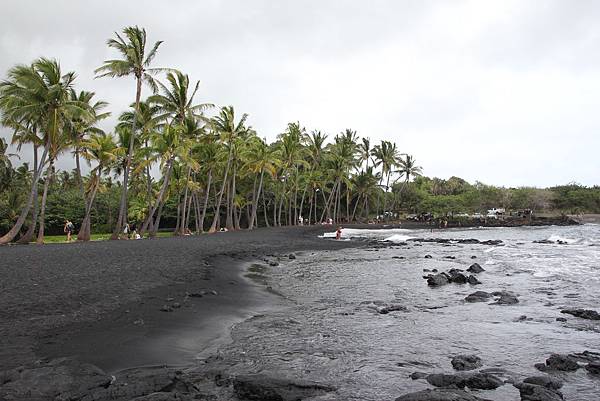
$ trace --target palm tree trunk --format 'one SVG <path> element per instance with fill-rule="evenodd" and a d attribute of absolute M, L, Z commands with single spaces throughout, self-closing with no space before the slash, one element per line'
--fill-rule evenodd
<path fill-rule="evenodd" d="M 188 200 L 187 207 L 187 212 L 185 216 L 183 230 L 183 234 L 187 234 L 190 230 L 189 229 L 189 225 L 191 213 L 191 211 L 193 196 L 191 195 Z"/>
<path fill-rule="evenodd" d="M 83 200 L 84 200 L 85 203 L 85 191 L 81 172 L 80 159 L 80 150 L 78 146 L 76 146 L 75 149 L 76 172 L 79 190 Z"/>
<path fill-rule="evenodd" d="M 34 192 L 33 201 L 33 207 L 32 218 L 31 223 L 27 231 L 17 242 L 21 244 L 26 244 L 32 241 L 35 231 L 37 225 L 38 213 L 38 195 L 39 185 L 36 184 L 33 188 Z M 38 168 L 38 146 L 34 144 L 33 148 L 34 154 L 33 153 L 34 167 L 34 172 L 37 172 Z"/>
<path fill-rule="evenodd" d="M 233 167 L 231 179 L 231 190 L 228 195 L 229 203 L 229 207 L 227 215 L 226 223 L 226 227 L 229 231 L 235 229 L 234 224 L 233 214 L 235 206 L 234 207 L 234 202 L 236 190 L 236 167 L 237 163 L 233 162 Z"/>
<path fill-rule="evenodd" d="M 146 168 L 146 182 L 147 190 L 148 210 L 148 214 L 150 214 L 152 209 L 152 181 L 150 169 L 150 165 L 151 164 L 147 163 Z M 148 148 L 148 142 L 146 139 L 145 143 L 145 147 Z M 152 228 L 152 225 L 150 225 L 149 229 L 151 232 Z M 150 219 L 150 224 L 152 224 L 153 220 L 154 219 Z M 146 161 L 148 161 L 148 156 L 146 156 Z"/>
<path fill-rule="evenodd" d="M 116 226 L 111 238 L 114 240 L 119 239 L 122 228 L 127 220 L 127 202 L 128 188 L 129 174 L 132 160 L 132 156 L 134 149 L 136 125 L 137 121 L 137 114 L 139 111 L 139 105 L 141 97 L 141 92 L 142 82 L 141 77 L 137 77 L 136 86 L 136 94 L 134 116 L 132 124 L 132 129 L 125 167 L 123 175 L 123 185 L 120 202 L 119 216 L 118 217 Z"/>
<path fill-rule="evenodd" d="M 180 228 L 180 232 L 181 234 L 185 234 L 185 230 L 187 226 L 185 223 L 186 222 L 188 221 L 186 212 L 187 213 L 188 207 L 187 209 L 188 197 L 188 186 L 191 174 L 191 167 L 188 167 L 187 178 L 185 185 L 185 193 L 183 201 L 182 216 L 182 220 L 184 223 Z"/>
<path fill-rule="evenodd" d="M 308 224 L 309 225 L 311 224 L 312 216 L 313 206 L 314 190 L 309 196 L 309 207 Z"/>
<path fill-rule="evenodd" d="M 248 229 L 251 230 L 254 228 L 254 223 L 257 216 L 258 202 L 260 198 L 261 191 L 263 182 L 264 170 L 265 169 L 261 169 L 260 179 L 256 196 L 253 196 L 252 212 L 251 215 Z"/>
<path fill-rule="evenodd" d="M 0 237 L 0 244 L 6 244 L 12 241 L 16 236 L 19 232 L 27 217 L 33 203 L 34 197 L 36 197 L 37 192 L 36 188 L 43 170 L 48 152 L 48 147 L 46 146 L 42 155 L 38 169 L 34 173 L 31 186 L 30 193 L 28 200 L 17 220 L 14 225 L 4 236 Z"/>
<path fill-rule="evenodd" d="M 45 215 L 45 209 L 48 189 L 51 177 L 53 165 L 53 160 L 50 160 L 49 166 L 46 171 L 46 178 L 44 184 L 43 196 L 42 197 L 40 214 L 39 221 L 39 230 L 37 240 L 37 244 L 44 244 Z"/>
<path fill-rule="evenodd" d="M 226 169 L 224 175 L 223 181 L 216 205 L 215 215 L 214 216 L 213 221 L 209 230 L 209 233 L 212 233 L 216 231 L 217 224 L 219 220 L 220 216 L 220 209 L 223 195 L 227 181 L 227 178 L 231 162 L 231 152 L 230 150 Z"/>
<path fill-rule="evenodd" d="M 356 202 L 354 206 L 351 218 L 349 221 L 354 221 L 355 215 L 357 208 L 358 205 L 361 197 L 361 195 L 359 194 L 356 200 Z"/>
<path fill-rule="evenodd" d="M 211 185 L 212 177 L 212 169 L 213 168 L 209 169 L 207 183 L 205 196 L 204 203 L 201 215 L 200 222 L 200 228 L 201 232 L 204 232 L 204 222 L 208 203 L 209 199 Z"/>
<path fill-rule="evenodd" d="M 84 218 L 81 226 L 79 234 L 78 232 L 77 240 L 84 241 L 89 241 L 91 237 L 91 212 L 97 191 L 100 184 L 100 177 L 98 177 L 98 182 L 94 186 L 89 199 L 86 203 L 85 217 Z M 102 169 L 98 169 L 99 173 Z"/>
<path fill-rule="evenodd" d="M 270 227 L 269 221 L 268 218 L 266 201 L 266 197 L 263 191 L 263 208 L 265 223 L 266 227 Z"/>
<path fill-rule="evenodd" d="M 163 183 L 156 200 L 150 212 L 140 230 L 140 235 L 142 235 L 148 230 L 150 225 L 153 228 L 148 231 L 152 233 L 156 232 L 157 227 L 155 227 L 152 221 L 154 218 L 154 214 L 161 204 L 169 184 L 170 177 L 172 172 L 173 160 L 169 159 L 167 162 L 167 170 L 163 179 Z"/>

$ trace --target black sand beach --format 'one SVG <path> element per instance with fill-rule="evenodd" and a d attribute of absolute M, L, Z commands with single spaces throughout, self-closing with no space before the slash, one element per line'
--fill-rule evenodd
<path fill-rule="evenodd" d="M 237 320 L 241 320 L 252 306 L 265 301 L 268 294 L 241 277 L 240 261 L 262 258 L 265 254 L 280 255 L 299 250 L 338 249 L 352 245 L 344 242 L 323 241 L 316 238 L 324 229 L 320 227 L 299 227 L 292 229 L 260 229 L 250 232 L 230 232 L 198 237 L 180 237 L 133 241 L 113 241 L 35 246 L 12 246 L 0 248 L 0 306 L 0 370 L 12 368 L 43 358 L 76 355 L 109 371 L 139 365 L 184 362 L 194 352 L 225 334 L 227 327 Z M 172 337 L 175 332 L 179 342 L 185 330 L 194 330 L 193 341 L 183 346 Z"/>

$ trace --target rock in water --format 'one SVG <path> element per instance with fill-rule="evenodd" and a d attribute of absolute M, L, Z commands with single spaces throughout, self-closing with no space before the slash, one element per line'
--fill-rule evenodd
<path fill-rule="evenodd" d="M 292 260 L 296 259 L 296 255 L 292 253 L 291 254 L 290 253 L 288 257 L 291 261 Z"/>
<path fill-rule="evenodd" d="M 570 314 L 577 317 L 584 319 L 593 320 L 600 320 L 600 314 L 596 311 L 579 308 L 577 309 L 569 309 L 561 310 L 561 313 Z"/>
<path fill-rule="evenodd" d="M 492 304 L 503 305 L 511 305 L 519 303 L 519 302 L 518 298 L 514 295 L 510 293 L 503 291 L 499 292 L 495 292 L 491 294 L 494 296 L 499 296 L 500 298 L 495 302 Z"/>
<path fill-rule="evenodd" d="M 478 389 L 489 390 L 498 388 L 504 384 L 502 380 L 491 374 L 487 373 L 470 373 L 461 375 L 455 374 L 431 374 L 426 379 L 430 384 L 436 387 L 452 387 L 461 388 L 468 387 L 471 389 Z"/>
<path fill-rule="evenodd" d="M 435 287 L 445 285 L 449 283 L 450 282 L 448 276 L 444 274 L 440 273 L 432 276 L 427 277 L 427 282 L 429 286 Z"/>
<path fill-rule="evenodd" d="M 484 302 L 488 300 L 488 299 L 492 297 L 492 294 L 482 291 L 477 291 L 473 293 L 468 295 L 465 299 L 466 302 L 474 303 L 475 302 Z"/>
<path fill-rule="evenodd" d="M 486 271 L 477 263 L 474 263 L 466 270 L 472 273 L 480 273 Z"/>
<path fill-rule="evenodd" d="M 600 375 L 600 361 L 595 361 L 591 362 L 585 367 L 587 371 L 591 373 L 591 374 Z"/>
<path fill-rule="evenodd" d="M 242 400 L 271 401 L 293 401 L 300 400 L 311 397 L 315 397 L 335 390 L 335 388 L 319 384 L 314 382 L 289 380 L 270 377 L 262 374 L 256 374 L 252 375 L 240 375 L 233 379 L 233 386 L 235 394 Z"/>
<path fill-rule="evenodd" d="M 424 258 L 429 259 L 433 258 L 432 257 L 432 256 L 428 254 L 424 256 Z"/>
<path fill-rule="evenodd" d="M 546 361 L 545 365 L 541 364 L 536 364 L 537 368 L 543 371 L 548 370 L 571 371 L 575 371 L 580 367 L 575 358 L 562 354 L 552 354 Z"/>
<path fill-rule="evenodd" d="M 469 275 L 467 279 L 468 283 L 472 285 L 477 285 L 482 283 L 473 275 Z"/>
<path fill-rule="evenodd" d="M 557 390 L 562 388 L 563 384 L 562 382 L 548 375 L 542 376 L 532 376 L 527 378 L 522 381 L 525 383 L 542 386 L 550 389 Z"/>
<path fill-rule="evenodd" d="M 561 393 L 557 390 L 546 387 L 545 386 L 522 382 L 524 383 L 516 383 L 514 386 L 519 389 L 520 395 L 522 401 L 562 401 L 563 397 Z"/>
<path fill-rule="evenodd" d="M 483 365 L 481 358 L 475 355 L 459 355 L 451 359 L 451 363 L 454 369 L 460 371 L 465 371 L 477 369 Z"/>
<path fill-rule="evenodd" d="M 477 397 L 463 390 L 451 389 L 429 389 L 425 390 L 407 394 L 399 397 L 394 401 L 489 401 L 485 399 Z"/>

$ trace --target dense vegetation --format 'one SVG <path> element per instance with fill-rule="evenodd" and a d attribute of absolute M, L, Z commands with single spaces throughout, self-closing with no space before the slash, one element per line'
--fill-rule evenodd
<path fill-rule="evenodd" d="M 176 234 L 277 225 L 314 224 L 331 218 L 335 222 L 364 221 L 398 212 L 434 212 L 439 214 L 485 210 L 493 206 L 539 209 L 558 209 L 573 212 L 600 212 L 600 189 L 573 185 L 548 189 L 521 188 L 507 189 L 477 184 L 471 185 L 459 178 L 444 180 L 421 177 L 422 171 L 412 156 L 400 152 L 394 143 L 387 141 L 374 145 L 349 128 L 332 137 L 319 131 L 309 131 L 298 122 L 289 123 L 273 143 L 267 143 L 248 123 L 247 114 L 238 115 L 232 106 L 220 107 L 194 101 L 200 85 L 178 70 L 150 67 L 162 43 L 146 44 L 146 31 L 136 27 L 128 27 L 107 42 L 120 56 L 103 63 L 96 71 L 98 77 L 134 79 L 137 85 L 132 108 L 121 113 L 112 133 L 98 129 L 98 123 L 109 116 L 107 102 L 96 100 L 93 92 L 75 90 L 76 73 L 62 71 L 58 60 L 42 58 L 12 68 L 0 85 L 1 124 L 13 131 L 12 141 L 21 153 L 23 145 L 31 145 L 32 163 L 19 163 L 19 155 L 9 154 L 6 141 L 0 143 L 0 242 L 43 240 L 45 232 L 60 233 L 66 218 L 76 223 L 79 240 L 89 240 L 92 232 L 112 232 L 117 239 L 126 224 L 135 222 L 141 234 L 155 235 L 160 227 L 170 227 Z M 73 157 L 73 171 L 59 171 L 54 167 L 58 158 Z M 82 159 L 89 165 L 89 173 L 83 174 Z"/>

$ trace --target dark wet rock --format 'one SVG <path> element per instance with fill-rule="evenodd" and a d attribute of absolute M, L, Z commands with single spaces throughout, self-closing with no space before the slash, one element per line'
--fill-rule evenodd
<path fill-rule="evenodd" d="M 564 384 L 559 380 L 547 375 L 542 376 L 532 376 L 525 379 L 522 381 L 525 383 L 542 386 L 551 389 L 556 390 L 560 389 Z"/>
<path fill-rule="evenodd" d="M 584 319 L 593 320 L 600 320 L 600 314 L 596 311 L 579 308 L 575 309 L 567 309 L 561 310 L 561 313 L 568 314 Z"/>
<path fill-rule="evenodd" d="M 513 385 L 518 389 L 519 389 L 520 395 L 522 401 L 562 401 L 563 397 L 561 393 L 557 390 L 540 385 L 529 383 L 522 382 L 524 383 L 518 383 Z"/>
<path fill-rule="evenodd" d="M 431 272 L 437 273 L 438 271 L 439 270 L 435 268 L 431 270 L 433 271 Z"/>
<path fill-rule="evenodd" d="M 234 391 L 237 397 L 242 400 L 271 401 L 296 401 L 321 395 L 335 390 L 335 388 L 317 383 L 306 381 L 299 381 L 275 378 L 260 374 L 242 375 L 238 376 L 233 379 L 233 385 Z"/>
<path fill-rule="evenodd" d="M 517 297 L 513 294 L 505 291 L 496 291 L 498 292 L 493 292 L 492 295 L 500 298 L 495 302 L 491 304 L 500 305 L 513 305 L 519 303 L 519 301 Z"/>
<path fill-rule="evenodd" d="M 567 320 L 567 319 L 563 317 L 559 317 L 555 319 L 557 320 L 555 321 L 566 322 Z"/>
<path fill-rule="evenodd" d="M 180 303 L 176 302 L 172 303 L 170 306 L 174 309 L 182 308 L 181 307 L 182 305 Z"/>
<path fill-rule="evenodd" d="M 503 243 L 503 241 L 501 240 L 489 240 L 485 241 L 481 241 L 480 244 L 487 245 L 499 245 Z"/>
<path fill-rule="evenodd" d="M 427 259 L 431 259 L 432 257 L 432 256 L 428 254 L 429 255 L 425 255 L 424 258 Z"/>
<path fill-rule="evenodd" d="M 160 311 L 165 312 L 172 312 L 173 310 L 173 308 L 169 305 L 163 305 L 160 309 Z"/>
<path fill-rule="evenodd" d="M 410 377 L 412 380 L 425 379 L 427 378 L 428 374 L 423 372 L 413 372 L 410 376 Z"/>
<path fill-rule="evenodd" d="M 392 304 L 390 305 L 380 306 L 376 308 L 376 311 L 380 314 L 387 314 L 391 312 L 398 311 L 403 311 L 405 312 L 409 310 L 404 306 L 396 304 Z"/>
<path fill-rule="evenodd" d="M 460 371 L 465 371 L 477 369 L 483 365 L 481 358 L 475 355 L 459 355 L 452 358 L 451 363 L 454 369 Z"/>
<path fill-rule="evenodd" d="M 556 370 L 561 371 L 575 371 L 580 367 L 576 359 L 568 355 L 560 354 L 553 354 L 546 360 L 545 364 L 536 364 L 535 367 L 542 371 Z"/>
<path fill-rule="evenodd" d="M 449 283 L 450 282 L 449 278 L 445 273 L 441 273 L 439 274 L 432 275 L 427 278 L 427 284 L 430 286 L 435 287 L 445 285 Z"/>
<path fill-rule="evenodd" d="M 197 397 L 187 394 L 181 394 L 177 392 L 157 392 L 152 394 L 144 395 L 132 399 L 129 401 L 193 401 L 198 399 Z"/>
<path fill-rule="evenodd" d="M 488 299 L 492 297 L 492 294 L 482 291 L 477 291 L 473 293 L 468 295 L 465 299 L 466 302 L 471 302 L 469 303 L 478 302 L 484 302 L 488 300 Z"/>
<path fill-rule="evenodd" d="M 458 284 L 463 284 L 467 283 L 467 278 L 462 272 L 462 270 L 458 269 L 450 269 L 448 272 L 450 282 Z"/>
<path fill-rule="evenodd" d="M 268 263 L 270 264 L 268 265 L 274 267 L 279 266 L 279 263 L 275 261 L 269 261 Z"/>
<path fill-rule="evenodd" d="M 429 269 L 425 269 L 427 268 L 423 269 L 423 272 L 431 272 L 431 270 Z"/>
<path fill-rule="evenodd" d="M 81 363 L 71 358 L 58 358 L 45 363 L 37 363 L 31 366 L 23 367 L 0 373 L 0 399 L 16 399 L 39 400 L 51 399 L 62 400 L 80 399 L 86 395 L 106 389 L 111 384 L 112 378 L 94 365 Z"/>
<path fill-rule="evenodd" d="M 586 350 L 580 353 L 573 353 L 569 354 L 569 357 L 581 362 L 593 362 L 600 361 L 600 353 Z"/>
<path fill-rule="evenodd" d="M 453 260 L 457 258 L 454 256 L 444 256 L 445 259 L 448 259 Z"/>
<path fill-rule="evenodd" d="M 291 254 L 290 253 L 288 257 L 291 261 L 292 260 L 296 259 L 296 255 L 292 253 Z"/>
<path fill-rule="evenodd" d="M 204 296 L 204 293 L 200 292 L 193 292 L 189 293 L 186 293 L 186 296 L 194 298 L 200 298 Z"/>
<path fill-rule="evenodd" d="M 477 285 L 482 283 L 473 275 L 469 275 L 467 279 L 467 282 L 472 285 Z"/>
<path fill-rule="evenodd" d="M 395 401 L 486 401 L 488 400 L 476 396 L 463 390 L 437 388 L 439 389 L 429 389 L 407 394 L 397 398 Z"/>
<path fill-rule="evenodd" d="M 542 239 L 544 240 L 534 240 L 533 243 L 542 244 L 553 244 L 556 242 L 546 239 Z"/>
<path fill-rule="evenodd" d="M 392 259 L 404 259 L 404 257 L 402 256 L 392 256 Z"/>
<path fill-rule="evenodd" d="M 600 360 L 596 361 L 591 362 L 585 366 L 585 369 L 592 374 L 599 375 L 600 375 Z"/>
<path fill-rule="evenodd" d="M 472 259 L 476 259 L 478 257 L 474 255 L 473 254 L 470 258 Z"/>
<path fill-rule="evenodd" d="M 528 321 L 534 320 L 525 315 L 522 315 L 512 320 L 515 322 L 519 322 Z"/>
<path fill-rule="evenodd" d="M 467 374 L 430 374 L 426 379 L 430 384 L 436 387 L 452 387 L 461 388 L 468 387 L 471 389 L 479 389 L 488 390 L 495 389 L 503 385 L 505 383 L 494 375 L 487 373 L 471 373 Z"/>
<path fill-rule="evenodd" d="M 480 273 L 486 271 L 477 263 L 473 263 L 467 270 L 468 272 L 475 273 Z"/>
<path fill-rule="evenodd" d="M 477 239 L 471 238 L 467 239 L 462 239 L 458 240 L 459 243 L 464 244 L 478 244 L 481 242 Z"/>

